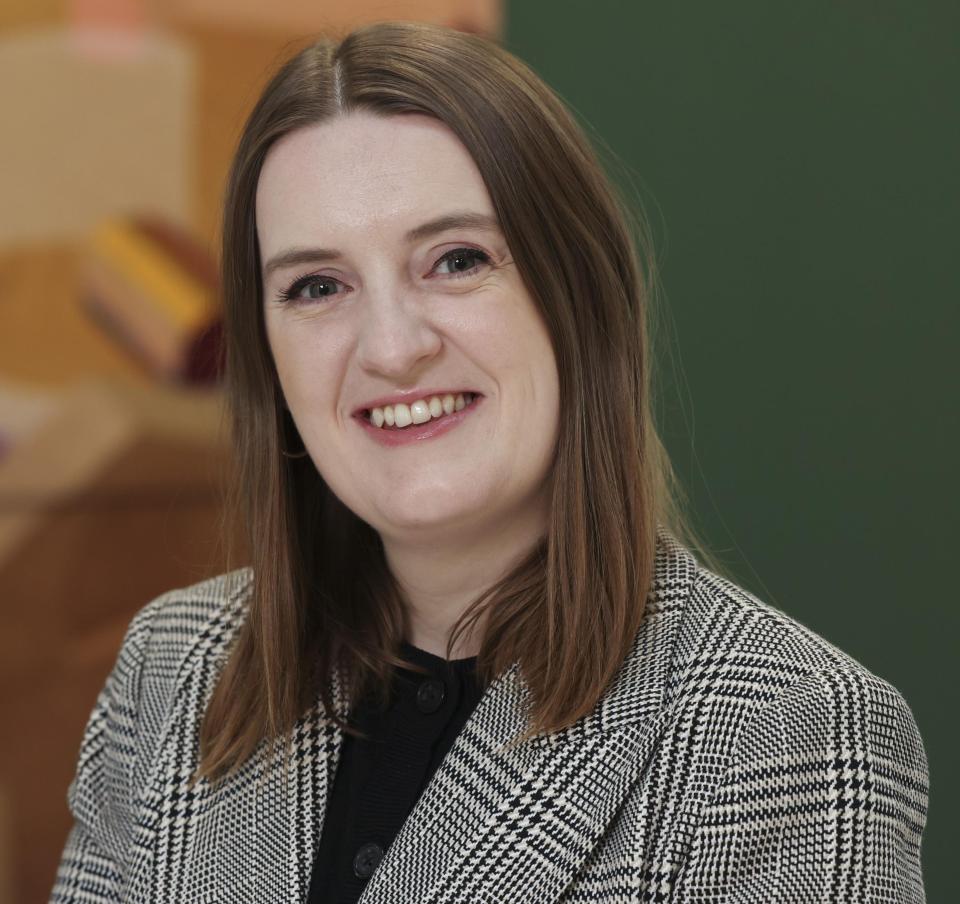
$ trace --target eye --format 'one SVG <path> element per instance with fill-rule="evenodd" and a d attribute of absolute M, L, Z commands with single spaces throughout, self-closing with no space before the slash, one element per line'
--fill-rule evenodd
<path fill-rule="evenodd" d="M 279 293 L 277 300 L 281 302 L 287 302 L 323 298 L 336 294 L 332 291 L 324 291 L 340 281 L 328 276 L 306 275 L 296 280 L 286 289 Z M 309 290 L 303 295 L 304 289 Z"/>
<path fill-rule="evenodd" d="M 490 257 L 485 252 L 472 248 L 458 248 L 444 254 L 435 264 L 435 268 L 443 264 L 450 264 L 453 269 L 447 273 L 454 278 L 474 275 L 479 268 L 477 264 L 470 266 L 463 265 L 477 259 L 484 264 L 490 263 Z"/>
<path fill-rule="evenodd" d="M 332 277 L 316 275 L 306 275 L 296 279 L 287 289 L 279 291 L 277 302 L 298 302 L 328 298 L 340 293 L 336 291 L 336 286 L 341 285 L 340 281 Z M 451 250 L 440 257 L 434 266 L 434 270 L 443 265 L 448 265 L 451 269 L 444 275 L 453 278 L 459 278 L 473 276 L 480 270 L 482 265 L 489 264 L 491 259 L 488 254 L 478 249 L 465 247 Z"/>

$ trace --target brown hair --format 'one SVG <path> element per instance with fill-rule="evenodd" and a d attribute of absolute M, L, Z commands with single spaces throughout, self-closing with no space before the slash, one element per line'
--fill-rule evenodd
<path fill-rule="evenodd" d="M 246 524 L 253 575 L 247 613 L 203 718 L 198 775 L 216 779 L 235 770 L 264 740 L 284 738 L 319 695 L 324 709 L 343 729 L 348 727 L 334 708 L 330 680 L 336 669 L 353 698 L 371 688 L 384 698 L 405 630 L 404 596 L 387 568 L 379 536 L 331 493 L 309 458 L 285 454 L 303 447 L 283 400 L 265 333 L 254 200 L 266 152 L 282 135 L 356 109 L 382 115 L 427 114 L 445 123 L 469 151 L 485 182 L 513 259 L 551 334 L 559 374 L 562 417 L 554 468 L 552 506 L 547 533 L 514 570 L 479 597 L 458 621 L 447 647 L 484 615 L 477 669 L 485 684 L 518 661 L 531 695 L 527 737 L 567 726 L 591 711 L 621 665 L 640 625 L 652 579 L 658 524 L 680 538 L 694 538 L 681 516 L 673 474 L 652 422 L 647 314 L 653 292 L 653 267 L 642 224 L 635 235 L 628 226 L 633 215 L 614 193 L 583 131 L 556 95 L 524 63 L 488 39 L 439 27 L 405 23 L 380 23 L 355 30 L 340 41 L 320 40 L 294 55 L 270 81 L 245 125 L 230 173 L 225 201 L 222 260 L 226 333 L 226 382 L 239 463 L 230 508 Z"/>

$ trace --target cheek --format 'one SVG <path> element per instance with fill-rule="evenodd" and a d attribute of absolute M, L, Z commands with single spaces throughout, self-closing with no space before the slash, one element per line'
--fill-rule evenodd
<path fill-rule="evenodd" d="M 528 346 L 530 365 L 531 425 L 539 434 L 539 440 L 544 454 L 551 458 L 558 437 L 561 414 L 560 409 L 560 394 L 559 375 L 551 342 L 544 327 L 538 327 L 537 339 Z"/>
<path fill-rule="evenodd" d="M 330 370 L 331 360 L 317 343 L 305 336 L 279 329 L 272 329 L 268 328 L 268 337 L 272 355 L 283 394 L 292 413 L 301 421 L 323 397 L 329 386 L 336 385 Z"/>
<path fill-rule="evenodd" d="M 547 328 L 531 305 L 525 316 L 511 326 L 514 339 L 512 359 L 516 368 L 524 374 L 528 382 L 529 404 L 534 407 L 531 416 L 541 422 L 555 420 L 558 414 L 559 398 L 559 376 L 551 339 Z"/>

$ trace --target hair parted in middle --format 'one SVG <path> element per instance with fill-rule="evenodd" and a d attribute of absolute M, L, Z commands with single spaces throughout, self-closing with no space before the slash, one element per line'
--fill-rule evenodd
<path fill-rule="evenodd" d="M 266 335 L 255 206 L 260 169 L 273 143 L 292 131 L 360 111 L 385 116 L 424 114 L 443 122 L 464 145 L 479 169 L 517 269 L 550 334 L 559 375 L 561 423 L 551 479 L 552 501 L 547 533 L 516 567 L 474 602 L 458 622 L 446 651 L 485 614 L 476 669 L 485 685 L 517 663 L 529 691 L 529 736 L 568 727 L 593 709 L 632 646 L 651 585 L 658 527 L 682 538 L 694 536 L 682 517 L 678 490 L 652 419 L 647 319 L 653 293 L 652 256 L 629 225 L 631 214 L 615 193 L 583 131 L 558 97 L 527 65 L 489 39 L 440 27 L 407 23 L 380 23 L 306 46 L 284 64 L 266 87 L 245 125 L 228 179 L 223 224 L 222 272 L 225 297 L 226 383 L 238 466 L 229 509 L 245 525 L 251 558 L 249 602 L 202 724 L 199 776 L 216 779 L 235 770 L 261 742 L 286 737 L 306 710 L 320 701 L 327 714 L 348 730 L 331 697 L 331 677 L 336 670 L 353 697 L 373 688 L 384 697 L 406 626 L 403 594 L 387 567 L 379 535 L 343 505 L 324 483 L 310 457 L 290 457 L 303 447 L 284 402 Z"/>

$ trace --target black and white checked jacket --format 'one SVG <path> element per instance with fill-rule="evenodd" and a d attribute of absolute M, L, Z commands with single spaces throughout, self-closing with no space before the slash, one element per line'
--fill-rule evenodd
<path fill-rule="evenodd" d="M 915 720 L 899 691 L 800 623 L 705 569 L 667 533 L 660 532 L 656 577 L 643 624 L 618 676 L 592 713 L 564 731 L 504 748 L 523 729 L 526 688 L 516 664 L 493 682 L 372 876 L 361 904 L 664 902 L 764 904 L 818 902 L 924 902 L 920 850 L 928 799 L 928 763 Z M 186 787 L 197 758 L 197 729 L 229 639 L 242 619 L 251 574 L 241 569 L 230 586 L 223 576 L 158 597 L 133 617 L 117 661 L 89 719 L 67 800 L 74 817 L 51 898 L 53 902 L 168 902 L 172 904 L 277 904 L 305 901 L 341 735 L 316 709 L 297 724 L 294 769 L 264 770 L 266 745 L 225 785 Z"/>

